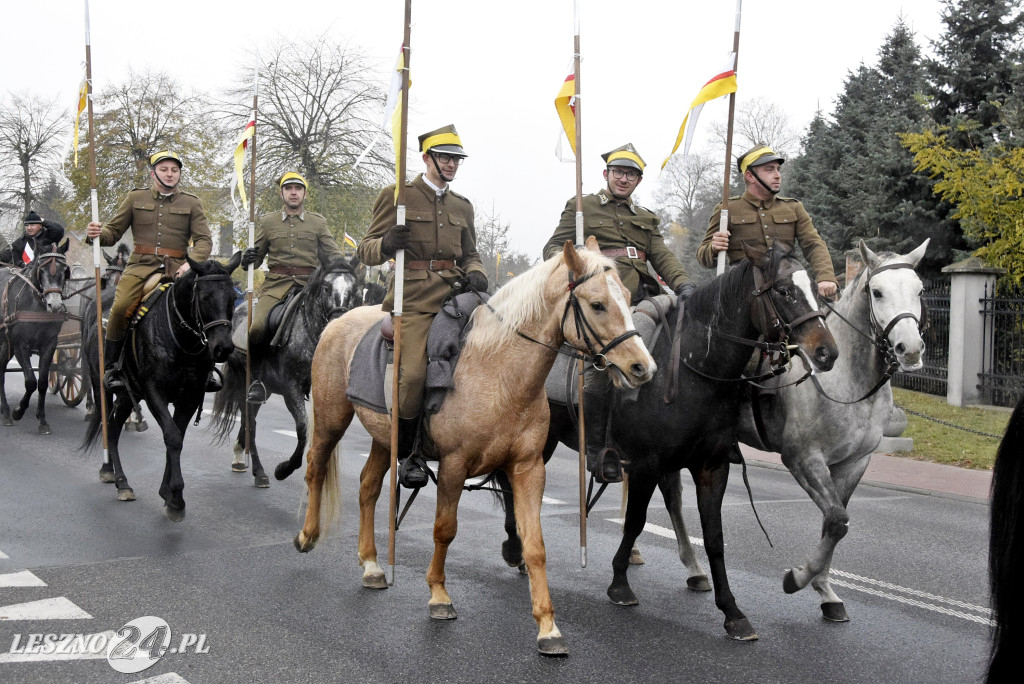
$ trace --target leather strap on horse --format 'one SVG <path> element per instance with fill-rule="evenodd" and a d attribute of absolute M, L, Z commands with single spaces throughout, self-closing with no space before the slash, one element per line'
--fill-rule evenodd
<path fill-rule="evenodd" d="M 449 270 L 455 268 L 457 262 L 449 259 L 447 260 L 426 260 L 414 261 L 406 260 L 404 266 L 406 270 L 419 270 L 434 271 Z"/>
<path fill-rule="evenodd" d="M 269 268 L 269 273 L 292 276 L 309 276 L 314 272 L 315 268 L 311 267 L 297 267 L 277 266 L 273 266 Z"/>
<path fill-rule="evenodd" d="M 669 371 L 669 381 L 666 386 L 664 394 L 664 403 L 671 404 L 675 401 L 677 394 L 679 368 L 681 352 L 681 342 L 683 323 L 685 308 L 685 300 L 681 301 L 677 301 L 677 308 L 678 310 L 676 324 L 673 330 L 672 337 L 671 363 Z"/>
<path fill-rule="evenodd" d="M 142 245 L 136 244 L 133 249 L 133 253 L 147 255 L 164 256 L 179 259 L 184 258 L 187 253 L 183 250 L 178 250 L 148 245 Z"/>

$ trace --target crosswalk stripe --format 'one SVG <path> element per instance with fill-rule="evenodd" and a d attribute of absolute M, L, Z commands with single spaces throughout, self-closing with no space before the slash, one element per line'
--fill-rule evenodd
<path fill-rule="evenodd" d="M 272 432 L 293 438 L 297 438 L 297 432 L 290 430 L 276 429 Z"/>
<path fill-rule="evenodd" d="M 57 597 L 41 600 L 4 606 L 0 606 L 0 620 L 34 620 L 57 619 L 90 619 L 94 617 L 64 597 Z"/>
<path fill-rule="evenodd" d="M 10 557 L 1 551 L 0 552 L 0 559 L 7 559 Z"/>
<path fill-rule="evenodd" d="M 0 574 L 0 588 L 7 587 L 35 587 L 48 586 L 43 581 L 28 570 L 19 571 L 19 572 Z"/>
<path fill-rule="evenodd" d="M 171 672 L 159 675 L 155 677 L 139 680 L 132 684 L 189 684 L 188 681 L 176 673 Z"/>
<path fill-rule="evenodd" d="M 660 536 L 674 540 L 676 539 L 674 530 L 648 522 L 649 523 L 645 523 L 644 531 Z M 703 546 L 704 542 L 702 538 L 691 536 L 688 538 L 692 544 Z M 624 518 L 611 518 L 607 521 L 622 525 L 624 522 Z"/>

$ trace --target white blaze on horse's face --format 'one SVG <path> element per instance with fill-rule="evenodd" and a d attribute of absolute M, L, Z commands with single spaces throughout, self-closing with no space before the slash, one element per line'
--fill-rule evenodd
<path fill-rule="evenodd" d="M 637 342 L 646 360 L 642 362 L 646 369 L 646 372 L 637 377 L 631 368 L 629 374 L 616 367 L 613 367 L 617 373 L 621 374 L 621 379 L 630 387 L 635 387 L 650 380 L 657 369 L 656 363 L 644 344 L 640 340 L 638 335 L 624 343 Z M 626 332 L 635 330 L 629 306 L 623 293 L 623 288 L 620 281 L 615 276 L 613 271 L 609 271 L 605 275 L 607 286 L 612 300 L 621 313 L 625 326 Z M 613 373 L 613 378 L 619 377 Z"/>
<path fill-rule="evenodd" d="M 812 311 L 818 311 L 817 299 L 812 288 L 812 283 L 809 275 L 805 270 L 801 270 L 795 272 L 791 275 L 791 279 L 799 292 L 803 294 L 807 304 Z"/>
<path fill-rule="evenodd" d="M 887 336 L 903 372 L 918 370 L 923 366 L 923 354 L 926 347 L 919 330 L 919 321 L 922 313 L 920 296 L 923 288 L 922 281 L 911 267 L 884 271 L 871 277 L 867 285 L 872 311 L 880 330 L 884 330 L 895 317 L 902 313 L 912 314 L 914 318 L 904 317 L 895 324 Z"/>

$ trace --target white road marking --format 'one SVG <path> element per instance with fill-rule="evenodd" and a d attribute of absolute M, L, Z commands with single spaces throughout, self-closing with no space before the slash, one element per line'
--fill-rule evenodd
<path fill-rule="evenodd" d="M 59 597 L 0 607 L 0 621 L 7 620 L 77 619 L 89 619 L 93 617 L 65 597 Z"/>
<path fill-rule="evenodd" d="M 644 531 L 670 539 L 675 540 L 676 538 L 674 530 L 648 522 L 645 524 Z M 690 536 L 689 539 L 692 544 L 703 546 L 704 544 L 701 538 Z M 625 522 L 623 518 L 609 518 L 608 521 L 621 525 Z"/>
<path fill-rule="evenodd" d="M 1 551 L 0 552 L 0 559 L 7 559 L 10 557 Z"/>
<path fill-rule="evenodd" d="M 283 430 L 277 429 L 272 432 L 293 438 L 297 438 L 297 432 L 290 430 Z"/>
<path fill-rule="evenodd" d="M 116 637 L 114 630 L 109 630 L 98 634 L 105 636 L 104 642 L 108 644 L 108 648 L 98 653 L 41 653 L 37 652 L 29 653 L 0 653 L 0 664 L 9 663 L 35 663 L 59 661 L 72 661 L 94 659 L 107 659 L 107 653 L 109 646 Z M 93 637 L 98 635 L 86 634 L 82 636 L 85 643 L 90 643 Z"/>
<path fill-rule="evenodd" d="M 840 580 L 832 579 L 831 584 L 857 590 L 876 596 L 919 607 L 932 611 L 960 618 L 985 625 L 994 626 L 994 621 L 989 617 L 970 614 L 906 597 L 881 591 Z"/>
<path fill-rule="evenodd" d="M 43 581 L 28 570 L 19 571 L 19 572 L 0 574 L 0 587 L 33 587 L 48 586 Z"/>
<path fill-rule="evenodd" d="M 185 679 L 176 673 L 167 673 L 142 680 L 138 680 L 133 684 L 189 684 L 188 680 Z"/>

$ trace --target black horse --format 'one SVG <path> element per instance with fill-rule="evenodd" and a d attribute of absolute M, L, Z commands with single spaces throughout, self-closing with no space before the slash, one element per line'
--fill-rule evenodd
<path fill-rule="evenodd" d="M 296 310 L 288 325 L 288 329 L 280 332 L 288 341 L 259 360 L 255 353 L 252 364 L 269 395 L 280 394 L 293 419 L 297 436 L 297 444 L 290 458 L 276 466 L 275 477 L 281 481 L 300 466 L 307 442 L 307 416 L 305 402 L 310 390 L 312 357 L 321 334 L 327 323 L 352 308 L 363 305 L 363 286 L 357 272 L 358 260 L 353 257 L 350 261 L 342 258 L 321 262 L 305 286 L 297 295 Z M 224 439 L 231 433 L 237 413 L 244 412 L 247 396 L 245 354 L 237 349 L 229 358 L 224 370 L 224 387 L 216 396 L 213 409 L 218 438 Z M 249 403 L 250 447 L 253 474 L 256 487 L 269 487 L 269 480 L 260 461 L 256 444 L 256 417 L 261 405 Z M 243 419 L 239 426 L 234 447 L 235 457 L 234 470 L 244 473 L 245 424 Z M 246 303 L 235 309 L 233 328 L 245 327 L 247 318 Z"/>
<path fill-rule="evenodd" d="M 190 420 L 202 407 L 207 377 L 216 363 L 225 361 L 232 352 L 230 320 L 236 294 L 229 275 L 240 264 L 241 252 L 236 252 L 226 266 L 215 261 L 197 262 L 188 257 L 190 270 L 172 283 L 161 285 L 162 291 L 144 302 L 147 313 L 134 324 L 127 340 L 123 367 L 129 392 L 117 394 L 108 426 L 109 463 L 104 463 L 101 474 L 111 470 L 120 501 L 132 501 L 135 497 L 122 468 L 118 445 L 122 428 L 137 401 L 143 398 L 162 431 L 166 450 L 166 466 L 159 492 L 164 501 L 166 514 L 173 522 L 183 519 L 185 511 L 180 457 L 184 436 Z M 98 412 L 89 424 L 82 448 L 87 450 L 101 434 L 101 420 Z M 101 377 L 97 357 L 94 353 L 88 360 L 94 377 Z M 168 408 L 172 403 L 174 407 L 173 416 Z"/>
<path fill-rule="evenodd" d="M 660 486 L 671 511 L 671 498 L 681 496 L 679 470 L 688 468 L 695 482 L 705 547 L 711 568 L 716 604 L 725 615 L 725 628 L 731 639 L 752 640 L 758 636 L 735 600 L 728 583 L 725 565 L 721 507 L 728 478 L 730 458 L 737 449 L 738 408 L 745 389 L 738 381 L 751 358 L 752 346 L 785 358 L 793 345 L 817 372 L 830 369 L 837 355 L 835 343 L 823 320 L 810 289 L 811 281 L 800 264 L 782 250 L 774 249 L 764 254 L 754 255 L 716 279 L 700 287 L 686 300 L 682 311 L 674 306 L 664 317 L 665 334 L 659 335 L 651 352 L 660 368 L 652 381 L 641 387 L 635 401 L 620 402 L 612 422 L 612 435 L 628 462 L 628 499 L 622 540 L 613 560 L 613 579 L 607 593 L 614 604 L 633 605 L 639 603 L 626 578 L 632 548 L 645 524 L 648 506 L 655 488 Z M 549 459 L 559 441 L 576 450 L 577 432 L 564 406 L 551 405 L 552 417 L 544 457 Z M 510 500 L 506 493 L 506 530 L 511 536 L 502 548 L 509 565 L 516 565 L 518 544 Z M 506 489 L 502 472 L 497 477 L 501 489 Z"/>
<path fill-rule="evenodd" d="M 989 570 L 992 608 L 995 622 L 989 667 L 986 681 L 990 684 L 1015 681 L 1019 673 L 1016 649 L 1024 642 L 1024 589 L 1021 584 L 1021 575 L 1024 570 L 1024 394 L 1015 407 L 996 457 L 991 490 Z"/>
<path fill-rule="evenodd" d="M 33 393 L 38 391 L 36 416 L 39 421 L 38 432 L 45 435 L 52 432 L 45 415 L 45 401 L 50 369 L 61 328 L 67 317 L 63 296 L 65 284 L 70 275 L 65 256 L 69 244 L 65 242 L 60 246 L 49 243 L 41 244 L 33 260 L 20 270 L 13 267 L 0 270 L 0 422 L 8 426 L 21 419 L 28 407 Z M 24 378 L 25 393 L 13 411 L 8 404 L 5 389 L 6 367 L 12 356 L 18 359 Z M 30 360 L 33 353 L 39 356 L 39 375 L 37 379 Z"/>

